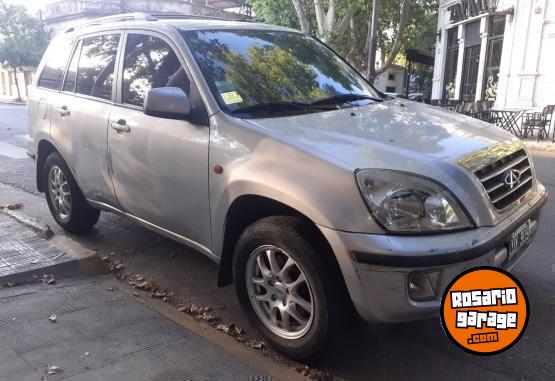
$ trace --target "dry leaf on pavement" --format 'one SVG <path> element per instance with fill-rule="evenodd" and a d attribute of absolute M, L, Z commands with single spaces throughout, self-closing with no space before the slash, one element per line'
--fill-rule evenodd
<path fill-rule="evenodd" d="M 47 365 L 45 369 L 45 373 L 48 375 L 52 375 L 57 374 L 61 372 L 61 370 L 59 367 L 52 365 Z"/>

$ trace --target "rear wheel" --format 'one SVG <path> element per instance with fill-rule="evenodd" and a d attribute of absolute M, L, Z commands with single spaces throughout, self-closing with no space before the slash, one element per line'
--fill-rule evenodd
<path fill-rule="evenodd" d="M 242 308 L 255 328 L 260 332 L 271 346 L 291 358 L 301 359 L 313 356 L 324 344 L 330 335 L 331 327 L 337 323 L 338 314 L 334 313 L 330 306 L 343 305 L 334 278 L 321 257 L 324 253 L 318 253 L 303 227 L 304 221 L 297 218 L 285 216 L 263 218 L 250 226 L 242 234 L 236 246 L 234 257 L 234 278 L 237 294 Z"/>
<path fill-rule="evenodd" d="M 48 205 L 52 215 L 58 224 L 66 230 L 75 233 L 82 233 L 88 231 L 95 225 L 99 218 L 100 211 L 91 207 L 86 200 L 80 190 L 67 165 L 59 153 L 53 152 L 47 158 L 44 165 L 43 174 L 43 180 L 46 187 L 46 197 Z"/>

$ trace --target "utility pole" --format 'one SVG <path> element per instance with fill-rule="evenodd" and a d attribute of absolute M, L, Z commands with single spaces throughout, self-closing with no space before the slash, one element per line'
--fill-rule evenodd
<path fill-rule="evenodd" d="M 374 78 L 376 61 L 377 39 L 378 16 L 379 12 L 380 0 L 373 0 L 372 11 L 372 16 L 370 38 L 369 50 L 368 55 L 368 62 L 367 79 L 373 84 Z"/>

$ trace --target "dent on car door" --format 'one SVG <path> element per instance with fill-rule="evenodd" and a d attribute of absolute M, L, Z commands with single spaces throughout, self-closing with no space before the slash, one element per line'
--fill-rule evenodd
<path fill-rule="evenodd" d="M 79 41 L 71 60 L 66 74 L 61 93 L 53 107 L 52 137 L 60 147 L 84 195 L 88 199 L 116 206 L 115 196 L 108 169 L 107 152 L 107 129 L 112 100 L 116 57 L 121 34 L 113 33 L 86 37 Z"/>
<path fill-rule="evenodd" d="M 209 133 L 207 114 L 197 89 L 178 56 L 168 41 L 153 35 L 129 32 L 123 57 L 121 81 L 121 105 L 115 105 L 110 117 L 109 144 L 110 161 L 113 172 L 113 183 L 117 198 L 124 211 L 155 225 L 187 239 L 192 245 L 208 253 L 211 243 L 208 188 L 208 149 Z M 150 89 L 161 87 L 179 87 L 190 97 L 192 113 L 187 120 L 166 119 L 145 115 L 142 108 L 145 95 Z"/>

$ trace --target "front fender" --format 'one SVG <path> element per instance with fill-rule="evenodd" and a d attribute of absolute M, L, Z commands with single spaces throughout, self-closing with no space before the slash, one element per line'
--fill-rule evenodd
<path fill-rule="evenodd" d="M 227 116 L 213 117 L 212 124 L 210 146 L 210 168 L 222 166 L 224 171 L 218 174 L 211 170 L 210 181 L 210 197 L 213 246 L 215 256 L 221 256 L 224 242 L 226 216 L 230 207 L 237 198 L 246 195 L 261 196 L 278 202 L 294 209 L 319 225 L 346 231 L 384 234 L 383 230 L 373 221 L 359 192 L 355 179 L 353 170 L 343 163 L 311 154 L 284 142 L 271 138 L 248 126 L 239 124 L 236 119 L 231 123 Z"/>

